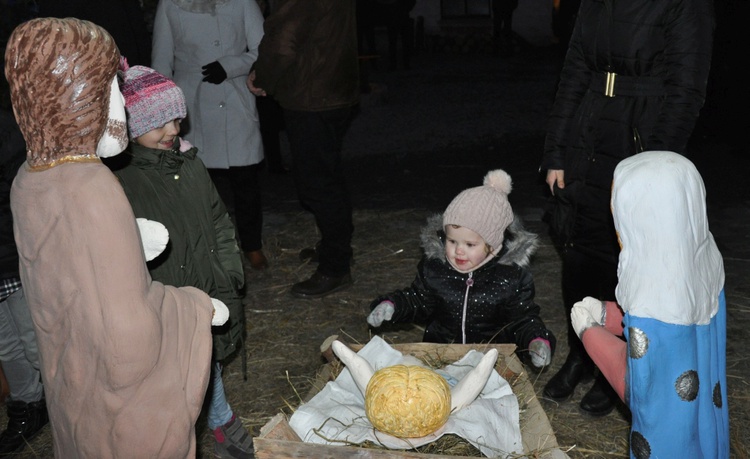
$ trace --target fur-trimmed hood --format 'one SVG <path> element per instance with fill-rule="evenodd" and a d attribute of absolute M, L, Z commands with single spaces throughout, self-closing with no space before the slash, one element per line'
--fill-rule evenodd
<path fill-rule="evenodd" d="M 519 217 L 515 216 L 514 221 L 507 227 L 503 247 L 497 257 L 501 264 L 510 265 L 515 263 L 523 267 L 528 266 L 531 256 L 538 246 L 538 236 L 525 229 Z M 442 214 L 435 214 L 427 218 L 427 223 L 422 229 L 420 236 L 421 244 L 425 256 L 429 259 L 440 259 L 445 260 L 445 250 L 444 229 L 442 225 L 443 218 Z"/>

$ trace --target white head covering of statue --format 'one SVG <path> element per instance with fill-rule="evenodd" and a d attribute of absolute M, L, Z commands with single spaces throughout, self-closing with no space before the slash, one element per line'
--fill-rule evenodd
<path fill-rule="evenodd" d="M 708 225 L 705 188 L 702 178 L 691 161 L 676 152 L 652 151 L 635 155 L 619 163 L 614 174 L 611 204 L 616 228 L 621 245 L 616 296 L 624 311 L 638 317 L 651 318 L 673 324 L 707 324 L 717 311 L 720 292 L 724 284 L 724 272 L 722 259 Z"/>

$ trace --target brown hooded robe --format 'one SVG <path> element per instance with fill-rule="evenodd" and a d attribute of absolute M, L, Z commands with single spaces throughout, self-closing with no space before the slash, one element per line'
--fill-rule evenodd
<path fill-rule="evenodd" d="M 131 208 L 118 181 L 95 155 L 98 140 L 107 126 L 110 87 L 120 56 L 109 34 L 86 20 L 45 18 L 29 21 L 13 31 L 6 54 L 6 74 L 10 83 L 15 113 L 28 145 L 27 163 L 19 172 L 10 191 L 22 280 L 35 326 L 42 362 L 42 373 L 57 458 L 162 457 L 195 457 L 196 447 L 194 424 L 200 411 L 208 381 L 212 341 L 211 332 L 212 305 L 209 297 L 198 289 L 169 287 L 151 280 L 145 262 L 138 228 Z"/>

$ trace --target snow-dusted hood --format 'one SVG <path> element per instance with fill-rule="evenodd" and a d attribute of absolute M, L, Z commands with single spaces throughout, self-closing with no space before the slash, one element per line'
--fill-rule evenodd
<path fill-rule="evenodd" d="M 538 245 L 538 236 L 525 229 L 519 217 L 515 216 L 514 220 L 506 230 L 506 234 L 502 249 L 497 256 L 501 264 L 511 265 L 515 263 L 521 266 L 528 266 L 531 255 L 535 252 Z M 427 218 L 427 223 L 422 229 L 420 236 L 421 246 L 427 258 L 443 260 L 448 263 L 445 257 L 444 229 L 442 225 L 443 218 L 442 214 L 435 214 Z M 473 270 L 475 270 L 487 263 L 484 263 Z M 492 254 L 489 258 L 493 258 Z"/>

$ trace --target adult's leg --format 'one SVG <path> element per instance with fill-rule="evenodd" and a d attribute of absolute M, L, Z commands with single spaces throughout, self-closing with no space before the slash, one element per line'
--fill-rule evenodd
<path fill-rule="evenodd" d="M 411 58 L 413 53 L 414 43 L 414 20 L 409 15 L 408 11 L 401 17 L 400 28 L 400 33 L 402 44 L 402 62 L 405 70 L 411 69 Z"/>
<path fill-rule="evenodd" d="M 599 299 L 614 300 L 614 290 L 617 284 L 616 265 L 588 255 L 570 247 L 566 247 L 563 256 L 562 290 L 567 328 L 567 340 L 570 350 L 565 362 L 557 374 L 552 377 L 544 388 L 544 395 L 554 399 L 564 399 L 570 396 L 579 383 L 590 378 L 594 367 L 581 342 L 572 327 L 570 312 L 574 304 L 588 295 Z"/>
<path fill-rule="evenodd" d="M 0 303 L 0 357 L 10 390 L 10 400 L 33 402 L 41 400 L 43 396 L 43 388 L 39 368 L 39 358 L 36 338 L 30 313 L 28 309 L 23 289 L 19 289 Z"/>
<path fill-rule="evenodd" d="M 254 165 L 229 168 L 229 175 L 234 204 L 235 217 L 240 243 L 244 252 L 255 251 L 262 249 L 262 229 L 263 221 L 261 193 L 258 174 L 259 164 Z"/>
<path fill-rule="evenodd" d="M 9 398 L 6 402 L 8 421 L 6 428 L 0 435 L 0 455 L 9 454 L 20 450 L 49 422 L 39 368 L 39 359 L 35 333 L 23 290 L 19 289 L 0 303 L 0 356 L 10 391 Z"/>
<path fill-rule="evenodd" d="M 343 137 L 350 123 L 353 110 L 349 107 L 321 112 L 310 112 L 285 110 L 285 117 L 291 152 L 293 159 L 293 175 L 302 207 L 312 212 L 321 235 L 318 251 L 319 261 L 318 272 L 324 276 L 339 277 L 350 274 L 350 262 L 352 255 L 351 241 L 353 232 L 352 207 L 342 165 L 341 152 Z"/>
<path fill-rule="evenodd" d="M 236 226 L 237 238 L 242 249 L 254 269 L 264 269 L 269 265 L 262 251 L 262 230 L 263 220 L 261 196 L 258 173 L 260 165 L 256 164 L 251 166 L 231 167 L 227 169 L 207 169 L 218 192 Z"/>
<path fill-rule="evenodd" d="M 256 100 L 265 159 L 269 172 L 277 174 L 286 173 L 286 168 L 283 161 L 281 150 L 280 134 L 283 127 L 281 109 L 276 100 L 269 96 L 267 97 L 259 97 Z"/>
<path fill-rule="evenodd" d="M 229 169 L 216 169 L 212 168 L 208 170 L 209 174 L 219 195 L 224 203 L 228 211 L 234 218 L 235 208 L 234 195 L 232 191 L 231 179 L 230 178 Z"/>

